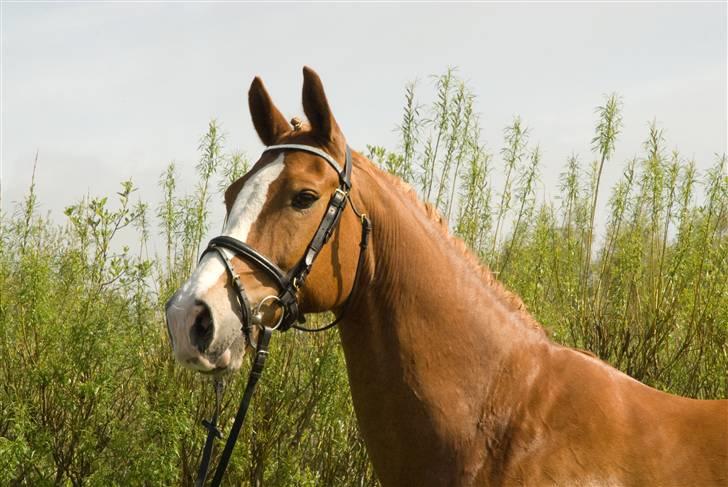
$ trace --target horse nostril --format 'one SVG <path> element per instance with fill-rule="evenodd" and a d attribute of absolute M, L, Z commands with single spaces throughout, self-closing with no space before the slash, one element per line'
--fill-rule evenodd
<path fill-rule="evenodd" d="M 205 303 L 198 301 L 194 308 L 197 313 L 193 324 L 190 331 L 192 344 L 202 353 L 207 349 L 211 342 L 213 337 L 213 321 L 209 308 Z"/>

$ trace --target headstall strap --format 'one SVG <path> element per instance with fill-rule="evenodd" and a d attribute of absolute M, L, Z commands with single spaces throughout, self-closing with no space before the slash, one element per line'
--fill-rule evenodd
<path fill-rule="evenodd" d="M 256 354 L 239 408 L 219 462 L 211 485 L 216 487 L 220 485 L 241 428 L 255 388 L 265 366 L 270 339 L 274 328 L 284 332 L 292 327 L 304 331 L 314 332 L 327 330 L 339 323 L 347 311 L 365 259 L 371 223 L 367 216 L 356 209 L 350 197 L 352 164 L 350 147 L 346 145 L 345 162 L 343 170 L 334 158 L 322 150 L 312 146 L 296 144 L 283 144 L 268 147 L 263 151 L 290 150 L 308 152 L 324 159 L 339 175 L 339 186 L 331 197 L 325 213 L 301 260 L 287 273 L 248 244 L 230 236 L 219 236 L 211 239 L 201 258 L 208 252 L 214 251 L 221 257 L 241 308 L 241 330 L 248 344 L 256 349 Z M 351 208 L 361 221 L 362 233 L 358 260 L 351 292 L 347 298 L 338 317 L 332 323 L 320 328 L 307 328 L 294 324 L 305 322 L 298 305 L 298 291 L 303 286 L 317 256 L 329 240 L 339 222 L 348 200 Z M 242 284 L 225 249 L 263 269 L 278 285 L 280 293 L 270 298 L 277 300 L 281 308 L 282 315 L 278 324 L 273 328 L 262 325 L 253 314 Z M 196 483 L 196 487 L 203 487 L 207 476 L 214 439 L 222 437 L 216 426 L 222 389 L 222 382 L 216 382 L 216 409 L 211 421 L 202 421 L 208 431 Z M 257 343 L 253 343 L 252 328 L 256 325 L 260 327 Z M 257 308 L 259 312 L 261 301 Z"/>

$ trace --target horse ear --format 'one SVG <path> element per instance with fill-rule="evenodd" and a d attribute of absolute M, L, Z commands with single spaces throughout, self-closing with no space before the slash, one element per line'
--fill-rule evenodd
<path fill-rule="evenodd" d="M 285 118 L 275 106 L 272 101 L 260 78 L 256 76 L 250 86 L 248 96 L 249 108 L 254 126 L 263 144 L 267 146 L 275 144 L 276 142 L 283 133 L 290 131 L 291 127 Z"/>
<path fill-rule="evenodd" d="M 323 87 L 321 80 L 314 70 L 304 65 L 303 72 L 304 79 L 303 84 L 302 99 L 304 111 L 311 125 L 313 133 L 328 142 L 333 141 L 337 135 L 341 133 L 338 125 L 330 109 Z"/>

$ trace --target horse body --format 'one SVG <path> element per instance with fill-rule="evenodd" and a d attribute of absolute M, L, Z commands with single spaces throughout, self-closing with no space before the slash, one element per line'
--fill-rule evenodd
<path fill-rule="evenodd" d="M 348 159 L 345 138 L 333 116 L 317 74 L 304 67 L 303 106 L 310 125 L 288 124 L 257 77 L 250 86 L 249 101 L 253 123 L 264 145 L 304 144 L 308 150 L 265 154 L 248 173 L 227 189 L 228 222 L 224 232 L 270 260 L 275 268 L 290 271 L 309 249 L 335 194 L 345 194 L 373 222 L 370 244 L 359 262 L 359 235 L 366 228 L 353 211 L 343 211 L 329 242 L 316 249 L 317 259 L 301 288 L 295 282 L 296 302 L 302 312 L 346 311 L 340 329 L 356 416 L 375 470 L 383 486 L 558 485 L 728 485 L 728 401 L 698 401 L 665 394 L 641 384 L 589 354 L 551 343 L 542 327 L 526 312 L 521 299 L 505 290 L 460 241 L 451 237 L 436 211 L 418 201 L 411 188 L 379 169 L 359 154 L 355 154 L 350 186 L 341 187 L 341 174 L 310 151 L 312 146 L 338 161 Z M 246 304 L 281 303 L 281 286 L 254 258 L 222 250 L 205 258 L 187 283 L 170 299 L 167 308 L 167 324 L 175 355 L 185 365 L 212 375 L 238 369 L 245 349 L 251 350 L 254 339 L 240 334 Z M 286 310 L 262 309 L 259 323 L 274 323 Z"/>
<path fill-rule="evenodd" d="M 718 485 L 728 483 L 728 401 L 700 401 L 674 396 L 651 389 L 590 355 L 552 343 L 541 328 L 526 313 L 518 299 L 503 289 L 486 270 L 479 267 L 459 242 L 449 237 L 435 213 L 407 194 L 410 190 L 360 157 L 355 167 L 361 203 L 375 222 L 368 270 L 356 299 L 357 307 L 341 330 L 341 334 L 357 418 L 371 458 L 382 485 Z"/>

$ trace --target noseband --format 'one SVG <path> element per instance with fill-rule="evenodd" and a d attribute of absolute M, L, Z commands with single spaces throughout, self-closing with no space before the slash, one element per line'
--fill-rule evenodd
<path fill-rule="evenodd" d="M 350 197 L 352 165 L 350 147 L 346 146 L 344 168 L 340 167 L 334 158 L 317 147 L 299 144 L 281 144 L 267 147 L 263 153 L 280 150 L 308 152 L 324 159 L 338 174 L 339 184 L 329 201 L 326 211 L 302 258 L 289 271 L 285 271 L 248 244 L 230 236 L 223 235 L 211 239 L 201 257 L 210 252 L 216 252 L 223 261 L 240 307 L 241 330 L 248 344 L 256 349 L 256 353 L 242 400 L 212 481 L 213 486 L 220 485 L 257 382 L 262 373 L 268 353 L 269 341 L 273 330 L 286 331 L 292 327 L 305 331 L 322 331 L 334 326 L 343 318 L 355 289 L 365 255 L 371 223 L 366 215 L 357 210 Z M 298 292 L 305 282 L 317 257 L 332 235 L 346 206 L 347 199 L 361 222 L 362 228 L 359 254 L 352 289 L 343 306 L 338 318 L 327 325 L 319 328 L 306 328 L 296 324 L 305 322 L 298 303 Z M 263 299 L 252 309 L 241 282 L 225 250 L 232 252 L 232 256 L 238 256 L 262 270 L 276 283 L 279 293 Z M 203 421 L 203 425 L 209 430 L 203 450 L 196 486 L 204 485 L 210 461 L 214 439 L 222 437 L 216 426 L 222 389 L 220 381 L 215 383 L 216 399 L 215 413 L 210 421 Z M 281 307 L 281 314 L 277 323 L 272 327 L 263 325 L 262 305 L 268 302 L 275 302 Z M 252 333 L 254 326 L 260 327 L 257 343 L 253 340 Z"/>

